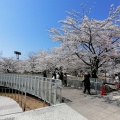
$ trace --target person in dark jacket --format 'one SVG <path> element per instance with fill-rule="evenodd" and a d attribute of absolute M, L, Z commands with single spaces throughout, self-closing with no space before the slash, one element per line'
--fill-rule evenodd
<path fill-rule="evenodd" d="M 63 81 L 63 78 L 64 76 L 62 71 L 60 71 L 59 76 L 59 78 L 62 82 L 62 84 L 64 84 Z"/>
<path fill-rule="evenodd" d="M 56 79 L 56 71 L 54 71 L 52 75 L 52 78 L 55 79 Z"/>
<path fill-rule="evenodd" d="M 82 81 L 84 84 L 84 91 L 83 91 L 85 94 L 86 90 L 87 90 L 89 94 L 91 94 L 90 91 L 90 74 L 85 74 L 84 76 L 84 80 Z"/>
<path fill-rule="evenodd" d="M 67 85 L 67 75 L 68 74 L 64 73 L 63 82 L 66 87 Z"/>
<path fill-rule="evenodd" d="M 46 71 L 43 72 L 43 77 L 47 77 Z"/>

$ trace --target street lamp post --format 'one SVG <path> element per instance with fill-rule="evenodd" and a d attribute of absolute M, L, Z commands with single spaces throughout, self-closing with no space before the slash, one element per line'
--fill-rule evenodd
<path fill-rule="evenodd" d="M 15 51 L 14 50 L 14 54 L 16 54 L 16 59 L 18 59 L 18 67 L 19 65 L 19 55 L 21 55 L 21 52 Z M 19 88 L 18 90 L 18 103 L 19 101 Z M 22 102 L 22 95 L 21 97 L 21 104 Z M 15 97 L 16 95 L 16 89 L 15 91 Z"/>
<path fill-rule="evenodd" d="M 15 51 L 14 52 L 16 55 L 16 57 L 19 61 L 19 55 L 21 55 L 21 52 Z"/>
<path fill-rule="evenodd" d="M 21 55 L 21 52 L 15 51 L 14 50 L 14 54 L 16 54 L 16 59 L 18 59 L 18 69 L 19 67 L 19 55 Z"/>

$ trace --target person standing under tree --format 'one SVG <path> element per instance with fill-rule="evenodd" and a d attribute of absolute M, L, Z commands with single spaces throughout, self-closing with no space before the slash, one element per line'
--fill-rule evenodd
<path fill-rule="evenodd" d="M 56 71 L 54 71 L 52 75 L 52 79 L 56 79 Z"/>
<path fill-rule="evenodd" d="M 60 71 L 59 75 L 59 79 L 63 82 L 61 83 L 64 84 L 63 81 L 63 73 L 64 72 Z"/>
<path fill-rule="evenodd" d="M 46 71 L 43 71 L 43 77 L 47 77 Z"/>
<path fill-rule="evenodd" d="M 63 83 L 66 87 L 67 85 L 67 74 L 65 72 L 64 74 L 63 81 L 64 79 Z"/>
<path fill-rule="evenodd" d="M 87 92 L 85 91 L 88 90 L 88 94 L 92 94 L 90 92 L 90 74 L 87 74 L 87 72 L 84 76 L 84 80 L 81 82 L 84 82 L 84 89 L 83 93 Z"/>

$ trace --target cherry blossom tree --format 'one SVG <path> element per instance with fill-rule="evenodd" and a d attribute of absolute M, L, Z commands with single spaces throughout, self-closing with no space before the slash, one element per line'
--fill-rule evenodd
<path fill-rule="evenodd" d="M 29 52 L 28 55 L 28 57 L 26 61 L 27 65 L 26 63 L 26 68 L 24 69 L 28 72 L 32 73 L 32 74 L 37 72 L 36 65 L 37 67 L 37 55 L 36 57 L 37 53 L 32 51 L 33 52 Z"/>
<path fill-rule="evenodd" d="M 36 65 L 37 68 L 36 69 L 41 72 L 45 71 L 45 70 L 49 69 L 47 63 L 47 58 L 46 57 L 48 56 L 48 52 L 44 50 L 40 50 L 36 56 L 37 60 L 37 67 Z"/>
<path fill-rule="evenodd" d="M 1 58 L 0 63 L 0 71 L 6 73 L 13 73 L 17 72 L 18 68 L 17 65 L 18 67 L 17 63 L 18 65 L 17 61 L 12 58 Z"/>
<path fill-rule="evenodd" d="M 88 18 L 88 17 L 85 13 L 83 14 L 82 12 L 82 17 L 79 16 L 81 15 L 77 12 L 73 10 L 72 12 L 69 12 L 69 16 L 67 16 L 65 20 L 62 20 L 59 22 L 63 24 L 59 29 L 53 28 L 48 31 L 52 33 L 51 34 L 50 37 L 56 42 L 60 42 L 61 44 L 59 48 L 63 51 L 64 55 L 63 56 L 67 54 L 68 55 L 72 57 L 70 58 L 74 58 L 73 63 L 70 64 L 78 63 L 77 62 L 79 58 L 80 64 L 76 64 L 80 67 L 81 66 L 81 62 L 89 67 L 90 67 L 93 77 L 96 77 L 98 69 L 104 65 L 107 61 L 109 61 L 111 55 L 115 55 L 113 54 L 116 53 L 120 52 L 120 25 L 119 27 L 120 19 L 120 6 L 118 6 L 115 10 L 113 5 L 111 5 L 109 14 L 107 18 L 103 20 L 97 20 L 92 18 Z"/>
<path fill-rule="evenodd" d="M 52 51 L 54 51 L 52 57 L 54 55 L 53 61 L 56 56 L 56 60 L 54 61 L 57 61 L 52 64 L 55 64 L 56 62 L 56 67 L 58 68 L 62 67 L 63 72 L 72 73 L 76 72 L 75 71 L 79 72 L 80 71 L 84 71 L 85 65 L 83 64 L 82 63 L 76 55 L 73 55 L 68 52 L 69 51 L 64 50 L 64 47 L 63 49 L 60 45 L 60 47 L 53 48 Z"/>
<path fill-rule="evenodd" d="M 38 69 L 40 69 L 42 71 L 46 70 L 51 71 L 52 71 L 56 68 L 59 68 L 61 65 L 60 59 L 61 59 L 56 49 L 57 48 L 52 48 L 50 51 L 46 51 L 42 50 L 38 52 L 37 56 L 38 66 L 39 66 Z"/>
<path fill-rule="evenodd" d="M 18 69 L 19 68 L 18 72 L 21 73 L 26 74 L 31 72 L 31 68 L 30 70 L 31 67 L 29 65 L 31 64 L 27 61 L 29 60 L 27 59 L 23 60 L 19 60 L 18 65 L 19 65 Z"/>

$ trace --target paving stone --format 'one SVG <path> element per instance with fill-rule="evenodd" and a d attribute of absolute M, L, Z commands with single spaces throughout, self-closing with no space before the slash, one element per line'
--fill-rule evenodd
<path fill-rule="evenodd" d="M 25 112 L 21 113 L 8 116 L 4 116 L 3 118 L 3 115 L 0 119 L 1 120 L 7 119 L 7 120 L 12 117 L 16 118 L 13 120 L 39 120 L 37 119 L 42 120 L 87 120 L 87 118 L 86 118 L 74 110 L 70 107 L 65 104 L 58 104 L 60 105 L 56 105 L 38 109 Z"/>
<path fill-rule="evenodd" d="M 112 101 L 114 95 L 114 98 L 119 98 L 119 96 L 118 92 L 114 91 L 116 92 L 109 94 L 105 96 L 97 95 L 90 95 L 84 94 L 83 95 L 82 90 L 77 90 L 79 91 L 72 89 L 74 90 L 69 91 L 69 96 L 72 96 L 73 92 L 74 94 L 74 95 L 76 99 L 73 99 L 70 105 L 68 102 L 67 104 L 78 112 L 83 115 L 89 120 L 108 120 L 108 117 L 110 118 L 109 120 L 115 120 L 114 118 L 118 119 L 117 114 L 119 113 L 120 113 L 119 111 L 118 113 L 117 111 L 120 110 L 120 108 L 116 103 L 116 101 Z M 107 101 L 105 101 L 108 96 L 110 96 L 112 97 L 109 97 L 112 102 L 110 103 Z M 65 95 L 67 98 L 67 90 L 65 90 Z M 63 97 L 64 95 L 64 89 L 63 91 Z M 113 118 L 112 115 L 113 114 L 114 114 Z M 76 98 L 77 96 L 79 99 Z M 114 115 L 115 111 L 116 113 L 116 115 L 115 113 Z M 82 106 L 82 110 L 81 108 Z M 110 115 L 111 117 L 109 117 Z M 120 120 L 120 116 L 119 119 Z"/>
<path fill-rule="evenodd" d="M 0 116 L 3 115 L 12 114 L 13 113 L 22 112 L 22 110 L 18 103 L 12 99 L 7 97 L 1 96 L 0 97 Z"/>

